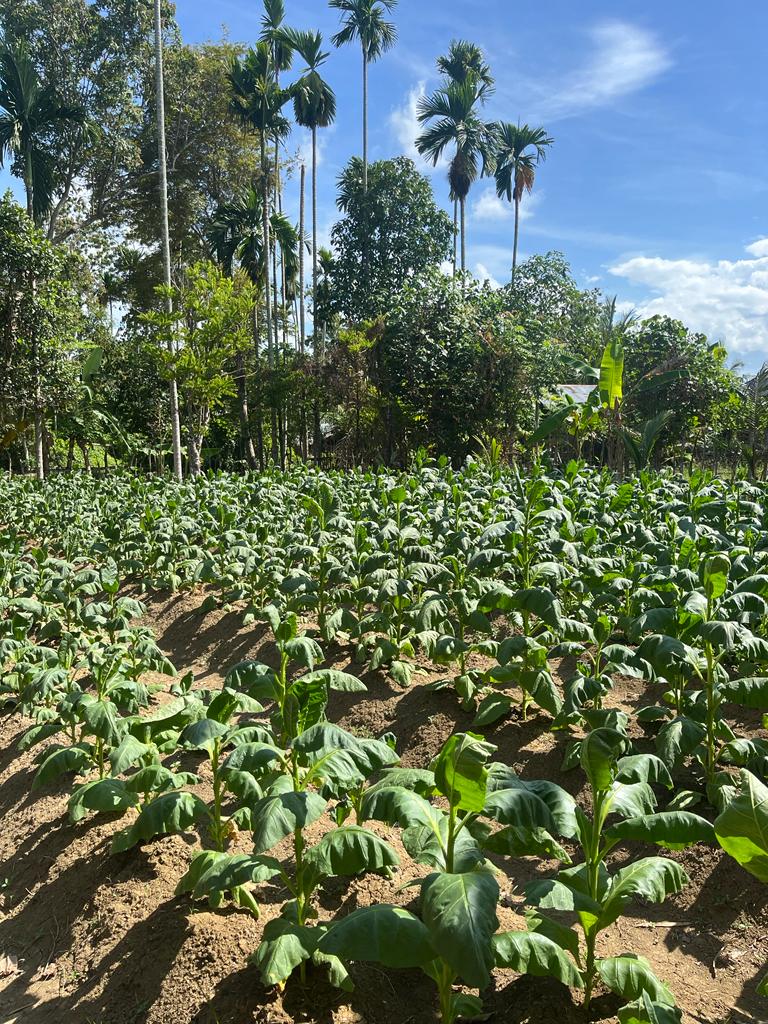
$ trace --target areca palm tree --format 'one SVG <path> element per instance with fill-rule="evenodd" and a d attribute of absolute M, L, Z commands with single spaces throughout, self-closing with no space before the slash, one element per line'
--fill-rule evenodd
<path fill-rule="evenodd" d="M 307 32 L 287 31 L 285 34 L 291 46 L 304 62 L 306 66 L 294 89 L 293 103 L 296 122 L 311 131 L 312 143 L 312 283 L 313 307 L 316 302 L 318 278 L 317 229 L 317 129 L 328 127 L 334 122 L 336 113 L 336 97 L 330 85 L 323 79 L 318 70 L 328 58 L 328 53 L 322 51 L 322 35 L 318 32 Z"/>
<path fill-rule="evenodd" d="M 60 135 L 76 126 L 86 126 L 86 111 L 82 106 L 63 104 L 54 86 L 41 81 L 28 50 L 22 42 L 5 40 L 0 45 L 0 168 L 7 154 L 17 165 L 25 188 L 27 212 L 38 226 L 51 208 L 55 183 L 55 145 Z"/>
<path fill-rule="evenodd" d="M 537 164 L 546 158 L 547 149 L 555 142 L 542 127 L 531 127 L 525 124 L 502 122 L 497 125 L 498 139 L 495 175 L 497 196 L 514 203 L 514 233 L 512 275 L 513 285 L 516 269 L 519 231 L 520 203 L 524 192 L 532 192 Z"/>
<path fill-rule="evenodd" d="M 329 0 L 329 6 L 339 11 L 341 15 L 342 27 L 332 38 L 333 45 L 337 47 L 359 40 L 362 53 L 363 85 L 363 190 L 367 191 L 368 148 L 367 144 L 368 128 L 368 66 L 394 45 L 397 37 L 396 25 L 386 20 L 386 14 L 391 13 L 397 7 L 397 0 Z"/>
<path fill-rule="evenodd" d="M 282 213 L 273 210 L 269 215 L 268 250 L 264 247 L 264 235 L 262 219 L 263 199 L 259 190 L 252 185 L 230 203 L 220 205 L 214 213 L 208 232 L 208 241 L 212 251 L 228 275 L 232 274 L 237 263 L 257 288 L 265 287 L 269 271 L 270 259 L 266 255 L 273 256 L 278 246 L 283 254 L 286 282 L 286 292 L 283 314 L 292 301 L 299 285 L 299 230 Z M 247 404 L 241 391 L 241 423 L 247 459 L 251 461 L 247 435 Z M 254 339 L 257 358 L 259 353 L 258 311 L 254 306 Z M 259 429 L 259 444 L 261 457 L 261 429 Z M 278 314 L 275 308 L 275 319 Z"/>
<path fill-rule="evenodd" d="M 241 59 L 235 58 L 230 71 L 233 111 L 245 123 L 259 132 L 262 198 L 262 232 L 265 253 L 270 251 L 271 174 L 267 153 L 267 138 L 285 138 L 290 130 L 290 124 L 281 111 L 292 96 L 292 90 L 282 88 L 277 84 L 271 44 L 262 40 Z M 275 347 L 273 343 L 269 267 L 267 260 L 264 274 L 265 320 L 268 343 L 268 363 L 271 370 L 275 367 Z M 273 409 L 272 450 L 273 460 L 277 460 L 276 418 Z"/>
<path fill-rule="evenodd" d="M 158 179 L 161 221 L 161 243 L 163 260 L 164 282 L 166 292 L 165 303 L 166 311 L 169 315 L 172 309 L 171 286 L 172 282 L 167 180 L 164 88 L 162 18 L 160 0 L 154 0 L 154 40 L 156 121 L 158 159 Z M 178 387 L 176 377 L 172 374 L 169 385 L 169 393 L 172 436 L 172 452 L 174 475 L 179 482 L 182 478 L 183 474 L 181 447 L 181 428 L 178 395 Z M 168 348 L 173 352 L 173 339 L 169 336 Z"/>
<path fill-rule="evenodd" d="M 455 153 L 449 166 L 448 178 L 452 196 L 456 196 L 460 208 L 461 230 L 461 270 L 466 270 L 466 199 L 472 185 L 478 176 L 490 173 L 493 167 L 496 141 L 495 125 L 482 120 L 477 111 L 484 98 L 484 86 L 471 76 L 462 82 L 451 82 L 428 97 L 421 97 L 418 106 L 419 123 L 433 122 L 415 141 L 420 154 L 436 165 L 446 148 L 454 143 Z"/>
<path fill-rule="evenodd" d="M 480 88 L 483 101 L 494 92 L 494 83 L 490 68 L 479 46 L 466 40 L 453 40 L 450 45 L 447 54 L 437 58 L 436 63 L 438 71 L 449 82 L 463 83 L 473 79 Z M 451 190 L 450 199 L 453 204 L 453 230 L 454 234 L 453 251 L 453 272 L 455 276 L 457 263 L 458 221 L 458 196 Z"/>

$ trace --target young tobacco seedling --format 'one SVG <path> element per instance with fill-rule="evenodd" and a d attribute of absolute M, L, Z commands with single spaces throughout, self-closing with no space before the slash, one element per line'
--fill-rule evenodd
<path fill-rule="evenodd" d="M 633 897 L 661 903 L 667 896 L 681 891 L 688 879 L 682 868 L 671 859 L 652 856 L 633 861 L 611 874 L 606 863 L 607 856 L 621 841 L 636 840 L 676 850 L 714 837 L 711 823 L 686 811 L 655 812 L 656 799 L 650 783 L 659 783 L 671 789 L 672 783 L 664 763 L 654 755 L 630 755 L 627 737 L 614 729 L 599 727 L 588 733 L 579 746 L 580 762 L 590 784 L 593 811 L 591 816 L 576 808 L 577 837 L 584 859 L 581 864 L 561 869 L 555 879 L 534 881 L 526 887 L 526 899 L 534 909 L 529 915 L 529 930 L 549 937 L 571 954 L 581 973 L 585 990 L 585 1007 L 589 1007 L 597 978 L 628 1003 L 641 998 L 644 992 L 659 1007 L 674 1007 L 674 999 L 668 988 L 657 979 L 646 962 L 632 953 L 603 958 L 597 957 L 596 946 L 599 933 L 615 922 Z M 575 913 L 586 942 L 583 960 L 577 933 L 544 914 L 547 909 Z M 612 815 L 620 820 L 609 825 Z"/>
<path fill-rule="evenodd" d="M 741 769 L 740 791 L 719 815 L 714 824 L 715 835 L 721 847 L 743 867 L 762 882 L 768 884 L 768 788 L 747 770 Z M 758 993 L 768 998 L 768 974 L 758 984 Z"/>
<path fill-rule="evenodd" d="M 580 975 L 562 949 L 546 935 L 522 932 L 497 933 L 499 888 L 493 866 L 485 858 L 486 850 L 515 856 L 541 853 L 569 860 L 550 832 L 573 833 L 576 827 L 573 798 L 549 782 L 524 782 L 504 765 L 489 763 L 495 747 L 473 733 L 451 736 L 433 764 L 433 791 L 446 799 L 448 808 L 437 807 L 407 784 L 427 789 L 427 779 L 395 768 L 365 792 L 360 814 L 402 826 L 402 842 L 413 859 L 434 869 L 427 877 L 412 883 L 420 887 L 419 915 L 383 904 L 356 911 L 332 925 L 320 942 L 319 951 L 347 960 L 368 960 L 392 967 L 420 967 L 437 985 L 442 1024 L 483 1016 L 481 998 L 454 991 L 456 983 L 481 990 L 489 984 L 494 965 L 555 976 L 568 985 L 581 986 Z M 506 826 L 493 832 L 493 820 Z"/>

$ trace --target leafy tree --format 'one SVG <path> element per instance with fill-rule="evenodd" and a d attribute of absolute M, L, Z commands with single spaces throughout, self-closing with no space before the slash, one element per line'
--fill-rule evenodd
<path fill-rule="evenodd" d="M 510 284 L 502 289 L 506 308 L 516 314 L 534 348 L 556 340 L 564 350 L 592 364 L 598 360 L 603 349 L 601 323 L 603 306 L 601 294 L 596 290 L 581 291 L 571 275 L 569 264 L 563 254 L 554 251 L 532 257 L 520 264 L 517 270 L 514 285 Z M 560 378 L 561 383 L 572 382 L 573 371 L 566 371 L 568 376 Z"/>
<path fill-rule="evenodd" d="M 227 366 L 250 341 L 250 315 L 253 301 L 252 288 L 244 278 L 229 278 L 212 263 L 197 263 L 189 269 L 182 284 L 168 289 L 159 285 L 158 292 L 162 295 L 169 291 L 170 309 L 147 313 L 144 318 L 155 331 L 157 339 L 167 347 L 168 336 L 178 336 L 179 348 L 166 353 L 167 369 L 177 379 L 186 410 L 190 473 L 198 476 L 202 469 L 202 448 L 213 412 L 233 390 L 232 378 L 226 371 Z"/>
<path fill-rule="evenodd" d="M 54 154 L 62 131 L 73 125 L 83 125 L 85 118 L 84 107 L 64 105 L 52 85 L 41 82 L 27 49 L 22 42 L 5 40 L 0 47 L 0 167 L 6 151 L 12 158 L 12 165 L 24 182 L 28 213 L 38 225 L 50 210 L 54 195 Z"/>
<path fill-rule="evenodd" d="M 436 206 L 429 180 L 417 171 L 412 161 L 404 157 L 373 163 L 369 169 L 368 190 L 364 187 L 362 163 L 358 157 L 351 160 L 339 178 L 338 206 L 344 215 L 331 231 L 335 257 L 331 273 L 331 299 L 334 309 L 353 322 L 368 320 L 385 312 L 398 297 L 405 284 L 428 268 L 437 266 L 448 257 L 450 250 L 451 224 L 446 214 Z"/>
<path fill-rule="evenodd" d="M 52 201 L 40 220 L 50 241 L 79 238 L 98 229 L 119 224 L 124 217 L 126 188 L 139 159 L 136 131 L 142 107 L 154 103 L 154 86 L 149 75 L 150 89 L 143 89 L 152 56 L 149 43 L 153 14 L 151 0 L 105 0 L 96 4 L 86 0 L 26 0 L 22 3 L 4 4 L 0 16 L 0 32 L 7 41 L 23 40 L 37 80 L 43 86 L 38 98 L 79 114 L 66 122 L 57 120 L 55 146 L 45 146 L 44 164 Z M 172 17 L 164 4 L 164 19 L 174 33 Z M 85 131 L 84 124 L 96 127 Z"/>
<path fill-rule="evenodd" d="M 541 127 L 532 128 L 526 124 L 512 124 L 508 122 L 500 122 L 497 127 L 498 133 L 498 146 L 495 159 L 495 182 L 498 196 L 514 203 L 514 235 L 512 273 L 512 281 L 514 285 L 517 260 L 520 208 L 520 203 L 525 192 L 532 192 L 537 164 L 546 158 L 547 148 L 554 142 Z"/>
<path fill-rule="evenodd" d="M 64 409 L 78 368 L 70 354 L 87 343 L 90 329 L 78 286 L 76 258 L 65 250 L 46 241 L 41 231 L 13 200 L 9 192 L 0 200 L 0 251 L 4 254 L 0 266 L 0 425 L 3 448 L 24 439 L 24 433 L 33 423 L 35 434 L 35 466 L 38 479 L 45 477 L 47 457 L 46 416 L 50 409 Z"/>
<path fill-rule="evenodd" d="M 331 38 L 334 46 L 338 47 L 359 40 L 362 53 L 363 83 L 362 181 L 364 194 L 368 187 L 368 65 L 375 61 L 385 52 L 393 47 L 397 37 L 396 26 L 385 19 L 386 13 L 390 13 L 397 7 L 397 0 L 329 0 L 329 7 L 339 10 L 342 20 L 342 29 Z"/>
<path fill-rule="evenodd" d="M 704 334 L 691 331 L 680 322 L 666 316 L 656 316 L 639 323 L 626 339 L 624 360 L 627 386 L 631 387 L 652 367 L 663 369 L 678 367 L 682 371 L 652 391 L 638 394 L 634 407 L 634 424 L 650 419 L 662 408 L 673 410 L 674 415 L 665 429 L 668 443 L 686 446 L 697 432 L 705 449 L 713 444 L 729 402 L 729 397 L 737 388 L 737 378 L 725 365 L 726 351 L 722 346 L 711 344 Z"/>
<path fill-rule="evenodd" d="M 524 338 L 514 318 L 504 311 L 497 296 L 488 288 L 462 285 L 434 270 L 409 282 L 386 316 L 376 348 L 374 378 L 389 403 L 386 426 L 388 442 L 385 459 L 396 451 L 426 445 L 459 459 L 466 455 L 483 429 L 513 435 L 520 410 L 518 393 L 522 391 L 529 353 Z"/>

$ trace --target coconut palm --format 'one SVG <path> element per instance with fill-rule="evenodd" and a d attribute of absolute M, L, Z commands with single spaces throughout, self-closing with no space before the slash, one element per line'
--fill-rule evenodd
<path fill-rule="evenodd" d="M 38 226 L 51 208 L 55 183 L 55 161 L 56 143 L 61 134 L 73 128 L 86 126 L 86 111 L 82 106 L 63 104 L 54 87 L 41 81 L 28 50 L 22 42 L 5 40 L 0 45 L 0 168 L 7 155 L 16 163 L 25 188 L 27 212 Z"/>
<path fill-rule="evenodd" d="M 301 77 L 294 87 L 293 105 L 296 122 L 311 131 L 312 145 L 312 289 L 314 305 L 317 290 L 318 270 L 317 245 L 317 130 L 331 125 L 336 117 L 336 97 L 330 86 L 321 76 L 318 69 L 327 61 L 328 53 L 322 51 L 322 35 L 318 32 L 299 32 L 290 30 L 284 33 L 294 51 L 299 55 L 306 65 Z"/>
<path fill-rule="evenodd" d="M 480 86 L 483 100 L 494 92 L 494 78 L 479 46 L 466 40 L 453 40 L 446 55 L 437 58 L 436 63 L 439 73 L 449 82 L 457 82 L 462 83 L 472 79 Z M 456 274 L 457 260 L 458 220 L 458 197 L 451 189 L 450 199 L 453 204 L 453 273 Z"/>
<path fill-rule="evenodd" d="M 455 144 L 455 153 L 449 166 L 448 178 L 452 196 L 458 200 L 461 220 L 461 270 L 466 270 L 466 199 L 472 184 L 479 176 L 492 172 L 496 141 L 495 126 L 482 120 L 476 110 L 484 100 L 484 85 L 471 77 L 462 82 L 450 82 L 431 96 L 421 98 L 418 105 L 418 118 L 420 123 L 434 122 L 415 140 L 420 154 L 436 165 L 446 148 Z"/>
<path fill-rule="evenodd" d="M 555 142 L 542 127 L 531 127 L 526 124 L 514 124 L 502 122 L 497 125 L 498 143 L 495 174 L 497 196 L 514 203 L 514 233 L 512 275 L 512 284 L 514 282 L 517 260 L 520 208 L 520 203 L 524 192 L 531 192 L 534 184 L 536 168 L 539 162 L 546 158 L 547 148 Z"/>
<path fill-rule="evenodd" d="M 339 11 L 341 15 L 342 27 L 332 38 L 333 45 L 337 47 L 356 41 L 360 43 L 362 54 L 363 86 L 363 191 L 367 192 L 367 183 L 368 149 L 367 145 L 368 125 L 368 66 L 394 45 L 397 37 L 396 25 L 386 20 L 385 15 L 395 10 L 398 0 L 329 0 L 329 6 Z"/>

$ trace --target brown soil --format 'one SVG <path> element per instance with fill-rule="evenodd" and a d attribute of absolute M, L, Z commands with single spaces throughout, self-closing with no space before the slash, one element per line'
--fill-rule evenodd
<path fill-rule="evenodd" d="M 211 911 L 174 894 L 175 885 L 206 836 L 168 836 L 119 856 L 109 855 L 109 839 L 126 822 L 99 816 L 73 826 L 67 821 L 67 783 L 32 795 L 33 754 L 18 755 L 15 745 L 25 725 L 17 718 L 5 718 L 0 728 L 0 1024 L 288 1024 L 432 1024 L 436 1019 L 433 987 L 421 973 L 385 971 L 370 965 L 352 965 L 355 992 L 344 995 L 328 985 L 322 974 L 310 971 L 305 987 L 293 978 L 283 993 L 265 990 L 247 957 L 257 946 L 264 924 L 278 913 L 285 894 L 277 884 L 260 889 L 263 908 L 259 921 L 244 911 Z M 686 1024 L 767 1024 L 768 1004 L 756 995 L 757 981 L 768 968 L 768 915 L 764 887 L 718 850 L 699 846 L 675 855 L 691 877 L 689 888 L 661 906 L 635 907 L 603 935 L 601 955 L 631 951 L 645 956 L 676 994 Z M 364 736 L 394 731 L 404 764 L 425 766 L 452 730 L 467 728 L 472 717 L 461 712 L 451 691 L 432 693 L 420 685 L 434 677 L 424 672 L 404 691 L 380 673 L 366 675 L 367 694 L 335 694 L 329 717 Z M 254 656 L 271 659 L 261 624 L 243 628 L 237 611 L 200 612 L 202 592 L 150 598 L 148 619 L 163 649 L 181 670 L 193 670 L 197 681 L 215 685 L 236 662 Z M 484 1000 L 490 1019 L 501 1024 L 586 1024 L 578 997 L 556 982 L 497 971 Z M 548 731 L 548 718 L 533 713 L 527 722 L 515 717 L 487 731 L 503 758 L 527 778 L 548 778 L 578 794 L 580 774 L 560 771 L 567 735 Z M 415 890 L 398 886 L 426 870 L 410 862 L 396 835 L 374 824 L 397 848 L 403 862 L 393 882 L 373 875 L 356 880 L 330 879 L 320 894 L 317 908 L 321 919 L 377 902 L 410 904 Z M 499 914 L 502 929 L 523 927 L 521 892 L 526 881 L 554 867 L 528 858 L 507 863 Z M 639 681 L 619 678 L 610 700 L 627 710 L 647 702 Z M 595 999 L 591 1021 L 616 1021 L 617 1002 L 607 994 Z M 331 658 L 335 666 L 360 671 L 339 648 Z M 234 849 L 249 851 L 248 834 L 239 834 Z M 201 795 L 207 795 L 206 767 L 195 766 L 202 776 Z M 330 823 L 321 821 L 311 828 L 315 840 Z"/>

